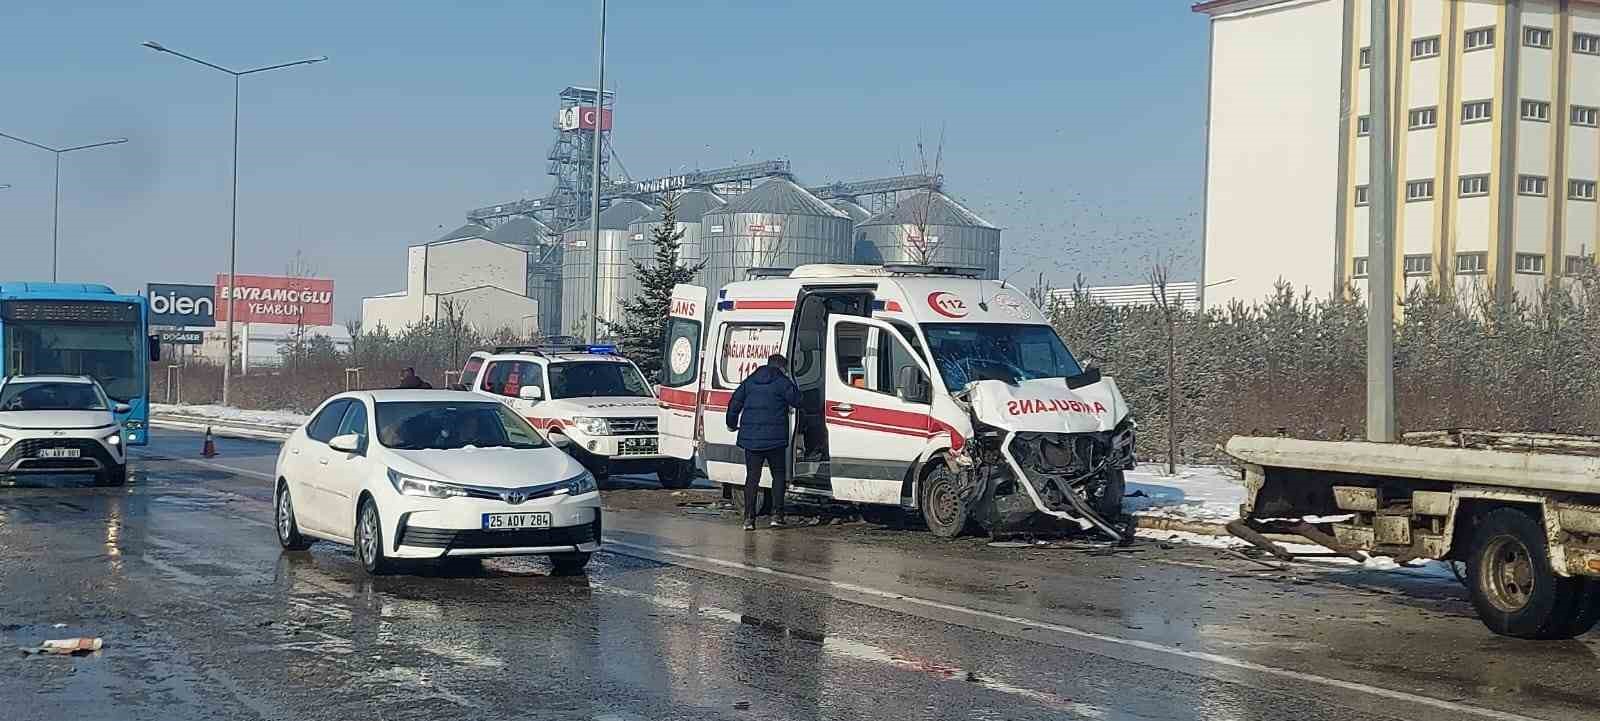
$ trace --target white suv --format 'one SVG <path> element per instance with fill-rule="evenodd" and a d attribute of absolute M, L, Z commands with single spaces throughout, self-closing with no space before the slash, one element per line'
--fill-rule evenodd
<path fill-rule="evenodd" d="M 657 430 L 658 410 L 654 391 L 635 364 L 616 354 L 612 346 L 554 345 L 501 347 L 492 352 L 474 352 L 464 366 L 460 380 L 461 388 L 504 402 L 597 476 L 655 473 L 664 488 L 686 488 L 693 480 L 693 467 L 690 463 L 661 455 Z"/>
<path fill-rule="evenodd" d="M 37 473 L 42 474 L 93 473 L 100 485 L 124 485 L 127 476 L 125 442 L 114 414 L 127 413 L 127 406 L 110 400 L 96 381 L 88 376 L 35 375 L 0 378 L 0 475 Z"/>

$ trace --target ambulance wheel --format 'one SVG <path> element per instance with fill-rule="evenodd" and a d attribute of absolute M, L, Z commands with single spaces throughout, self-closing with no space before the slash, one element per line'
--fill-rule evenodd
<path fill-rule="evenodd" d="M 1109 522 L 1114 522 L 1123 516 L 1123 503 L 1126 492 L 1125 472 L 1121 469 L 1106 470 L 1102 483 L 1098 486 L 1098 494 L 1090 500 L 1093 508 L 1103 519 Z"/>
<path fill-rule="evenodd" d="M 943 464 L 934 464 L 922 481 L 922 496 L 920 504 L 924 521 L 932 533 L 941 538 L 954 539 L 965 530 L 968 520 L 968 510 L 961 498 L 956 476 Z"/>
<path fill-rule="evenodd" d="M 743 484 L 725 484 L 729 490 L 733 507 L 742 518 L 745 514 L 745 490 Z M 756 516 L 769 515 L 771 506 L 769 489 L 758 487 Z"/>
<path fill-rule="evenodd" d="M 658 482 L 664 489 L 680 489 L 687 488 L 692 484 L 694 475 L 694 467 L 691 461 L 674 461 L 663 462 L 657 469 Z"/>

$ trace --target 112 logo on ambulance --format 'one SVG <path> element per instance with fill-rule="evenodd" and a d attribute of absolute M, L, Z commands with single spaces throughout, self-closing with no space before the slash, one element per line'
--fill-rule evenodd
<path fill-rule="evenodd" d="M 968 316 L 968 307 L 960 297 L 945 291 L 937 291 L 927 295 L 927 302 L 931 309 L 943 316 L 950 318 L 962 318 Z"/>

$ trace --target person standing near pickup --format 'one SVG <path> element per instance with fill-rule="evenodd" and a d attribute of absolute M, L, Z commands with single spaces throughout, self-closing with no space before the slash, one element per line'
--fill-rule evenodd
<path fill-rule="evenodd" d="M 802 398 L 799 390 L 787 374 L 787 360 L 781 353 L 769 356 L 766 363 L 741 382 L 732 396 L 726 415 L 728 430 L 737 432 L 736 445 L 743 451 L 746 470 L 744 493 L 745 530 L 753 530 L 759 495 L 759 483 L 763 463 L 771 471 L 772 527 L 784 526 L 784 501 L 786 491 L 790 409 L 799 410 Z"/>

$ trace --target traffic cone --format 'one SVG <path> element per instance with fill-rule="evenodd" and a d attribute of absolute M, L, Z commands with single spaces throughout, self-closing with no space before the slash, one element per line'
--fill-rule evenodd
<path fill-rule="evenodd" d="M 217 454 L 215 444 L 213 439 L 211 427 L 207 426 L 205 433 L 202 453 L 202 457 L 207 458 L 214 458 Z"/>

